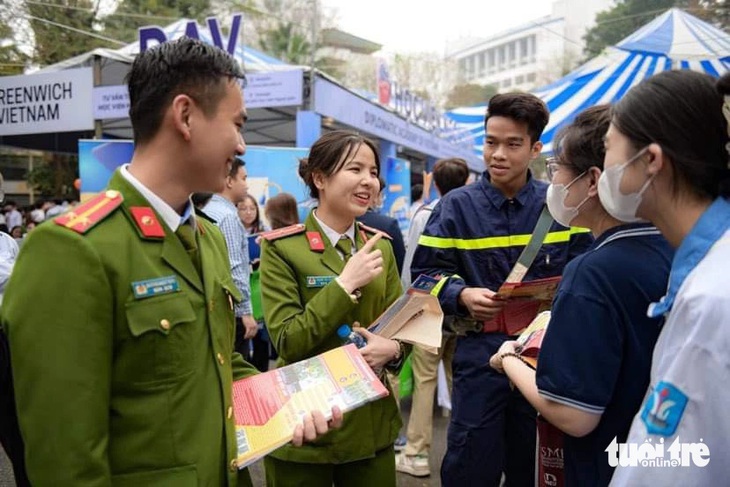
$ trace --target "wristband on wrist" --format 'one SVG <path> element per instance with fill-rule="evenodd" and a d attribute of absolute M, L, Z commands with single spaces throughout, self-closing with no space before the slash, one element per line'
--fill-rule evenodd
<path fill-rule="evenodd" d="M 529 367 L 531 366 L 526 362 L 522 356 L 514 352 L 507 352 L 500 355 L 500 360 L 503 361 L 507 357 L 512 357 L 516 358 L 525 365 Z"/>
<path fill-rule="evenodd" d="M 358 303 L 358 299 L 361 297 L 361 293 L 359 289 L 355 289 L 352 293 L 348 292 L 347 290 L 339 278 L 340 277 L 337 277 L 333 280 L 339 285 L 341 289 L 347 293 L 353 303 L 357 304 Z"/>

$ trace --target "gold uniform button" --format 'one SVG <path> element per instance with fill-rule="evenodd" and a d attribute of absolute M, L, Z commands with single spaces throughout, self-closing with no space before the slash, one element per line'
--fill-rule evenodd
<path fill-rule="evenodd" d="M 118 191 L 114 190 L 108 190 L 105 192 L 105 196 L 110 199 L 116 199 L 119 195 L 120 194 Z"/>
<path fill-rule="evenodd" d="M 218 362 L 222 365 L 226 364 L 225 363 L 225 360 L 222 354 L 219 352 L 218 354 L 217 352 L 217 356 Z"/>
<path fill-rule="evenodd" d="M 231 419 L 233 414 L 233 410 L 231 406 L 229 406 L 227 412 L 227 419 Z"/>
<path fill-rule="evenodd" d="M 170 328 L 170 324 L 169 320 L 165 319 L 162 319 L 160 322 L 160 327 L 165 330 L 169 330 Z"/>
<path fill-rule="evenodd" d="M 236 459 L 233 459 L 230 463 L 230 470 L 233 472 L 237 471 L 238 467 L 238 465 Z"/>

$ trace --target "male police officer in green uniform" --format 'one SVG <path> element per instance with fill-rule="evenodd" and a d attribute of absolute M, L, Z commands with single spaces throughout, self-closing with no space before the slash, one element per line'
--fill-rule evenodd
<path fill-rule="evenodd" d="M 234 333 L 233 302 L 240 297 L 231 279 L 225 242 L 214 224 L 194 215 L 189 197 L 192 192 L 220 190 L 232 158 L 246 150 L 240 132 L 246 117 L 238 79 L 244 78 L 233 59 L 222 50 L 185 37 L 139 54 L 129 73 L 130 113 L 136 146 L 132 162 L 115 173 L 107 190 L 78 208 L 35 230 L 24 246 L 6 292 L 1 321 L 9 339 L 21 431 L 26 445 L 28 474 L 33 485 L 197 486 L 251 485 L 247 471 L 239 475 L 231 393 L 232 380 L 256 373 L 233 349 Z M 295 444 L 327 431 L 327 423 L 319 413 L 296 432 Z"/>

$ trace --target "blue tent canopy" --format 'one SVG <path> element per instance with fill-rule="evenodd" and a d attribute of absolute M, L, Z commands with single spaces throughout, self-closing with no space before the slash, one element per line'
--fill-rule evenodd
<path fill-rule="evenodd" d="M 718 77 L 730 69 L 730 35 L 678 9 L 671 9 L 658 17 L 623 40 L 615 46 L 607 48 L 602 54 L 555 82 L 532 92 L 545 101 L 550 111 L 550 121 L 543 134 L 544 153 L 551 153 L 553 149 L 552 141 L 558 131 L 584 109 L 599 104 L 616 102 L 632 87 L 653 74 L 672 69 L 688 69 L 702 72 Z M 483 121 L 487 105 L 479 105 L 451 110 L 446 114 L 457 122 L 459 135 L 465 138 L 474 138 L 475 152 L 482 154 L 484 143 Z"/>

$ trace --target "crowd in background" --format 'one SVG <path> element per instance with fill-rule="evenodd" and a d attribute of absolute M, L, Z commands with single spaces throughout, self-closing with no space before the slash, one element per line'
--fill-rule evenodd
<path fill-rule="evenodd" d="M 52 199 L 54 200 L 41 200 L 31 205 L 19 206 L 14 200 L 6 200 L 3 205 L 0 215 L 0 231 L 5 232 L 18 241 L 22 241 L 23 237 L 41 223 L 51 219 L 67 211 L 75 206 L 78 202 L 74 200 Z"/>

